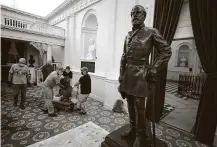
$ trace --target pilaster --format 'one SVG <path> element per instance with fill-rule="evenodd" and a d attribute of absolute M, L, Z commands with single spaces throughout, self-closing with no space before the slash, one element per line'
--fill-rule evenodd
<path fill-rule="evenodd" d="M 105 74 L 107 78 L 114 79 L 116 76 L 116 72 L 115 68 L 116 62 L 115 57 L 116 57 L 115 53 L 116 55 L 116 31 L 117 27 L 116 22 L 117 18 L 117 14 L 118 0 L 113 0 L 113 7 L 114 9 L 111 14 L 111 21 L 110 25 L 111 24 L 110 28 L 109 41 L 108 41 L 110 44 L 110 50 L 108 50 L 107 55 L 109 61 L 106 64 L 108 70 L 107 70 Z"/>
<path fill-rule="evenodd" d="M 74 67 L 73 62 L 74 64 L 73 60 L 74 62 L 74 55 L 72 59 L 72 56 L 75 52 L 74 53 L 75 49 L 74 45 L 75 43 L 75 37 L 74 39 L 75 35 L 75 15 L 73 14 L 69 14 L 71 15 L 68 15 L 66 19 L 67 23 L 67 31 L 65 43 L 64 59 L 64 66 L 68 66 L 68 65 L 72 68 Z"/>
<path fill-rule="evenodd" d="M 47 48 L 47 61 L 52 61 L 52 45 L 49 44 Z"/>

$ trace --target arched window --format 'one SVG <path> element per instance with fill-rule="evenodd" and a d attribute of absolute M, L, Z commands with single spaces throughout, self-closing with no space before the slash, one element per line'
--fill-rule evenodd
<path fill-rule="evenodd" d="M 177 66 L 180 67 L 189 67 L 189 52 L 190 50 L 188 45 L 184 44 L 185 45 L 181 45 L 178 50 L 178 55 Z"/>

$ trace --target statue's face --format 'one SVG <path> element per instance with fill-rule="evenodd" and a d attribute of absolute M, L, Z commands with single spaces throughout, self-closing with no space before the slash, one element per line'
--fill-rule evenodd
<path fill-rule="evenodd" d="M 142 6 L 137 6 L 133 7 L 133 8 L 131 12 L 131 21 L 133 25 L 133 26 L 140 25 L 144 23 L 146 17 L 144 13 L 145 10 L 144 9 Z"/>

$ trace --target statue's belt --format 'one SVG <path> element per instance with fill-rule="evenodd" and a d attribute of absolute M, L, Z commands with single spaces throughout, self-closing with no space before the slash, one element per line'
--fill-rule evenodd
<path fill-rule="evenodd" d="M 140 66 L 145 66 L 149 67 L 149 63 L 148 60 L 126 60 L 126 64 L 128 64 Z"/>

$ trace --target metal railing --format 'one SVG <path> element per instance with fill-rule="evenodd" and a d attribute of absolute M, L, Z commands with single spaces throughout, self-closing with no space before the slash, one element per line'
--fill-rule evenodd
<path fill-rule="evenodd" d="M 1 25 L 14 28 L 25 30 L 28 30 L 36 32 L 45 34 L 58 36 L 63 37 L 65 37 L 65 30 L 62 28 L 56 26 L 48 25 L 50 24 L 34 21 L 35 22 L 31 21 L 22 20 L 18 18 L 14 18 L 10 16 L 2 15 L 1 18 Z"/>
<path fill-rule="evenodd" d="M 59 62 L 54 62 L 56 63 L 52 63 L 52 65 L 54 69 L 54 71 L 56 71 L 58 66 L 62 64 Z"/>
<path fill-rule="evenodd" d="M 35 69 L 36 78 L 36 82 L 37 86 L 41 86 L 43 83 L 43 76 L 41 70 L 42 69 Z"/>
<path fill-rule="evenodd" d="M 178 88 L 178 94 L 183 95 L 181 96 L 186 96 L 188 98 L 199 99 L 202 93 L 203 88 L 205 80 L 205 75 L 191 75 L 185 74 L 181 74 L 179 75 Z"/>
<path fill-rule="evenodd" d="M 39 68 L 35 68 L 35 72 L 34 70 L 36 78 L 34 78 L 34 82 L 32 83 L 36 83 L 37 86 L 41 86 L 43 83 L 43 77 L 41 67 Z M 57 67 L 63 63 L 59 62 L 54 62 L 56 63 L 52 63 L 52 65 L 54 69 L 55 72 L 57 68 Z"/>

